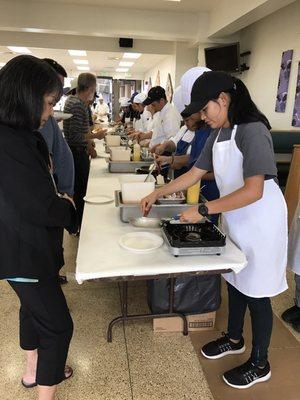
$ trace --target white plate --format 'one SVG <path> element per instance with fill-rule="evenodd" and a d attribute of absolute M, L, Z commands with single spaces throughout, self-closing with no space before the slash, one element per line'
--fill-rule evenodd
<path fill-rule="evenodd" d="M 114 201 L 114 199 L 112 196 L 106 195 L 92 195 L 90 196 L 85 196 L 83 199 L 85 202 L 93 204 L 105 204 L 110 203 Z"/>
<path fill-rule="evenodd" d="M 119 242 L 120 246 L 132 252 L 139 253 L 147 253 L 152 251 L 162 246 L 164 242 L 163 238 L 159 236 L 152 233 L 146 232 L 132 232 L 124 235 L 120 238 Z"/>
<path fill-rule="evenodd" d="M 57 120 L 65 120 L 70 118 L 74 115 L 70 113 L 65 113 L 61 111 L 54 111 L 54 118 Z"/>

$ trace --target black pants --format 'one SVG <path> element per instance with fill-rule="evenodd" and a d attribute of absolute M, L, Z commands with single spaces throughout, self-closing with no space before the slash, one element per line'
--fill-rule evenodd
<path fill-rule="evenodd" d="M 23 350 L 38 350 L 38 356 L 36 382 L 40 385 L 50 386 L 58 384 L 64 379 L 64 372 L 69 346 L 73 331 L 73 324 L 64 295 L 57 278 L 37 283 L 8 282 L 19 298 L 21 304 L 20 313 L 20 345 Z"/>
<path fill-rule="evenodd" d="M 250 312 L 252 327 L 252 347 L 251 360 L 255 365 L 264 366 L 268 359 L 268 349 L 272 332 L 273 316 L 271 303 L 269 298 L 253 298 L 245 295 L 240 292 L 230 284 L 228 283 L 229 310 L 228 325 L 228 334 L 231 339 L 237 340 L 241 339 L 243 332 L 244 318 L 247 306 L 248 306 Z"/>
<path fill-rule="evenodd" d="M 79 226 L 81 226 L 82 219 L 84 206 L 84 201 L 83 199 L 86 194 L 89 171 L 90 166 L 89 157 L 84 147 L 76 147 L 70 146 L 73 155 L 74 161 L 75 174 L 74 191 L 74 201 L 77 209 Z"/>

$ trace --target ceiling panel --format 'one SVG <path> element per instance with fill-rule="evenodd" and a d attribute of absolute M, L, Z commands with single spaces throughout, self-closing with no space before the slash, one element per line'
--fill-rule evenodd
<path fill-rule="evenodd" d="M 41 58 L 52 58 L 62 65 L 67 71 L 69 76 L 76 76 L 81 71 L 78 71 L 72 59 L 80 58 L 89 60 L 90 72 L 97 74 L 98 75 L 106 74 L 111 76 L 115 74 L 115 69 L 119 66 L 119 62 L 122 61 L 123 52 L 111 52 L 87 51 L 87 57 L 74 57 L 70 56 L 67 50 L 55 49 L 29 48 L 34 56 Z M 136 60 L 130 60 L 135 62 L 134 64 L 130 69 L 131 74 L 134 75 L 134 73 L 142 74 L 167 57 L 166 55 L 148 54 L 142 54 L 140 58 Z M 0 45 L 0 63 L 9 61 L 12 58 L 18 55 L 10 52 L 8 48 Z M 114 59 L 119 57 L 119 60 Z"/>

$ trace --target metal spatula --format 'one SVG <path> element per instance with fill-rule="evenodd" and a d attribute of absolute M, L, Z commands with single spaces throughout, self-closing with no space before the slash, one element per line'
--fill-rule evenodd
<path fill-rule="evenodd" d="M 150 176 L 154 169 L 155 169 L 156 165 L 154 163 L 150 165 L 148 174 L 144 181 L 145 182 L 147 182 Z"/>

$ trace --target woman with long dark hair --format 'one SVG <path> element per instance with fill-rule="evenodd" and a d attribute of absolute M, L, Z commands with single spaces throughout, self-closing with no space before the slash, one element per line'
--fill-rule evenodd
<path fill-rule="evenodd" d="M 19 298 L 21 304 L 20 313 L 20 345 L 27 355 L 26 371 L 22 379 L 23 386 L 30 388 L 38 385 L 38 400 L 54 400 L 57 385 L 72 374 L 71 368 L 66 368 L 66 360 L 73 329 L 73 323 L 62 291 L 58 279 L 58 271 L 64 264 L 61 234 L 61 229 L 65 227 L 71 232 L 77 232 L 76 213 L 72 199 L 67 194 L 59 194 L 51 174 L 48 148 L 38 129 L 53 115 L 53 107 L 62 94 L 62 84 L 56 72 L 45 62 L 32 56 L 22 55 L 11 60 L 0 70 L 0 204 L 0 279 L 6 279 Z"/>
<path fill-rule="evenodd" d="M 191 102 L 184 112 L 193 114 L 198 113 L 199 118 L 205 121 L 213 130 L 194 167 L 188 172 L 163 188 L 157 190 L 142 200 L 142 210 L 145 216 L 158 197 L 184 189 L 194 184 L 208 171 L 213 170 L 221 198 L 192 207 L 181 215 L 181 221 L 195 223 L 212 214 L 223 213 L 223 228 L 231 239 L 246 255 L 248 264 L 241 272 L 224 274 L 228 286 L 229 312 L 227 333 L 218 339 L 205 345 L 201 352 L 206 358 L 215 359 L 232 354 L 239 354 L 245 351 L 243 335 L 244 316 L 248 306 L 252 323 L 252 350 L 250 358 L 246 363 L 224 373 L 223 378 L 228 385 L 239 389 L 248 388 L 257 383 L 268 380 L 272 375 L 268 358 L 268 351 L 272 330 L 272 311 L 270 298 L 286 290 L 287 228 L 287 210 L 285 201 L 277 182 L 277 174 L 269 123 L 267 119 L 257 108 L 243 82 L 226 73 L 213 71 L 205 73 L 197 79 L 192 89 Z"/>

